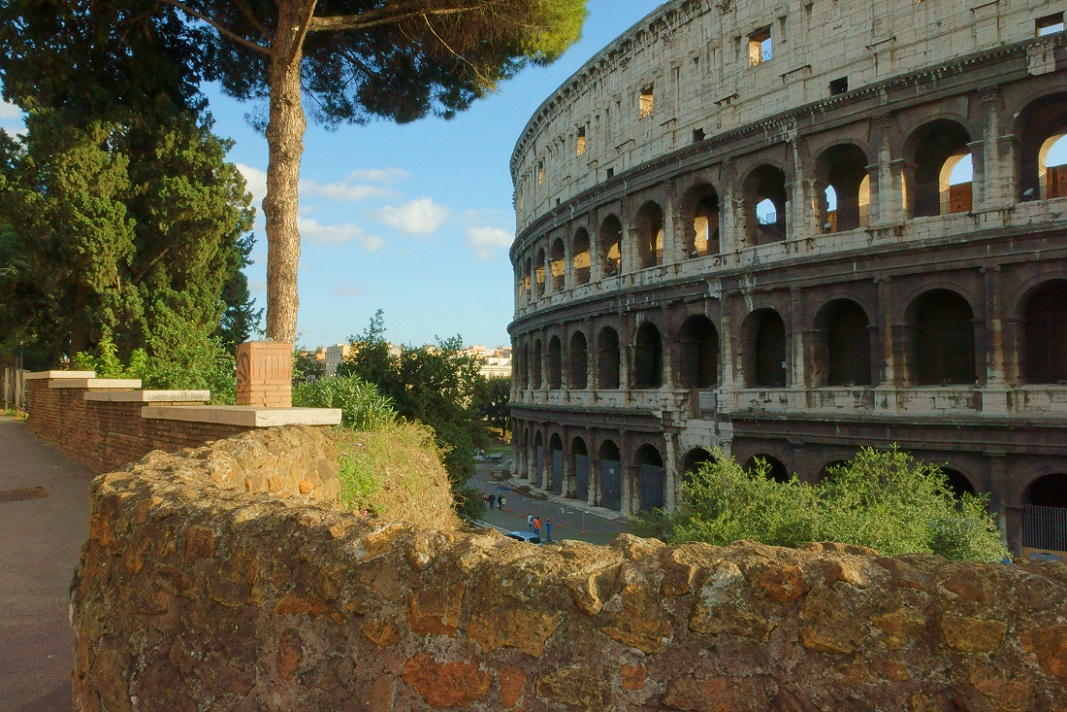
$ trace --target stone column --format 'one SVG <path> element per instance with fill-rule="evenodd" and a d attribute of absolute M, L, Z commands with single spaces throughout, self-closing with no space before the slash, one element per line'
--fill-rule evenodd
<path fill-rule="evenodd" d="M 902 225 L 904 218 L 904 197 L 902 191 L 903 170 L 905 162 L 893 159 L 891 143 L 891 137 L 897 130 L 895 123 L 889 116 L 875 119 L 875 127 L 877 151 L 877 160 L 875 165 L 867 167 L 872 173 L 870 209 L 872 213 L 870 223 L 872 227 L 888 227 Z"/>
<path fill-rule="evenodd" d="M 983 119 L 983 141 L 975 142 L 976 148 L 981 150 L 981 196 L 975 195 L 974 212 L 1002 209 L 1014 205 L 1016 192 L 1014 144 L 1010 137 L 1001 137 L 1000 120 L 1001 96 L 999 88 L 991 87 L 980 92 L 981 108 Z M 972 160 L 975 165 L 975 186 L 977 187 L 979 174 L 977 150 L 972 150 Z"/>
<path fill-rule="evenodd" d="M 677 446 L 677 435 L 673 432 L 664 432 L 665 445 L 664 462 L 665 475 L 664 508 L 669 512 L 675 511 L 677 504 L 677 495 L 679 488 L 680 473 L 678 471 L 678 465 L 676 452 Z"/>
<path fill-rule="evenodd" d="M 1004 337 L 1001 277 L 1001 267 L 997 265 L 988 269 L 982 268 L 985 285 L 985 311 L 984 316 L 985 324 L 984 335 L 985 367 L 984 380 L 982 398 L 982 412 L 1006 415 L 1008 411 L 1008 394 Z"/>
<path fill-rule="evenodd" d="M 237 387 L 236 399 L 237 405 L 246 406 L 287 408 L 292 407 L 292 370 L 293 344 L 269 341 L 256 341 L 239 344 L 236 349 L 237 374 Z"/>

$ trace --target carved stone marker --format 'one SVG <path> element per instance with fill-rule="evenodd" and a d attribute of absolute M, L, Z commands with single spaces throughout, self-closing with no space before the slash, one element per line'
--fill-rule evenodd
<path fill-rule="evenodd" d="M 292 407 L 291 381 L 293 345 L 285 343 L 269 341 L 256 341 L 239 344 L 236 349 L 237 373 L 237 405 L 244 406 L 271 407 Z"/>

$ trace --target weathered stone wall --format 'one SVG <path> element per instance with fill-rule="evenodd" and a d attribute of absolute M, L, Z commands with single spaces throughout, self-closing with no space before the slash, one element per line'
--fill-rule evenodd
<path fill-rule="evenodd" d="M 77 710 L 415 710 L 442 708 L 489 710 L 1060 710 L 1067 695 L 1067 565 L 973 565 L 926 556 L 882 558 L 832 544 L 791 551 L 753 544 L 668 546 L 624 536 L 608 548 L 569 542 L 557 547 L 532 547 L 489 533 L 430 531 L 356 516 L 336 510 L 328 442 L 320 432 L 292 429 L 250 433 L 178 457 L 156 453 L 127 471 L 100 476 L 93 482 L 91 531 L 73 587 L 73 620 L 76 633 L 74 697 Z"/>

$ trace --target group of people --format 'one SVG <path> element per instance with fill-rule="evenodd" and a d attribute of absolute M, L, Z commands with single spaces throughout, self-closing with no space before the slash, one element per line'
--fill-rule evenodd
<path fill-rule="evenodd" d="M 496 508 L 503 510 L 506 503 L 506 496 L 502 494 L 498 497 L 494 494 L 489 494 L 487 495 L 483 494 L 483 501 L 488 509 L 492 509 Z"/>
<path fill-rule="evenodd" d="M 540 537 L 542 524 L 540 518 L 530 513 L 527 518 L 527 523 L 529 531 Z M 546 531 L 546 536 L 545 541 L 552 542 L 552 523 L 550 518 L 545 521 Z"/>

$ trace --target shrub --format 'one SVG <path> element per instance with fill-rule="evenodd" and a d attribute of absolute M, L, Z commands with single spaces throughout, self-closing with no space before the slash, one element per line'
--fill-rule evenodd
<path fill-rule="evenodd" d="M 338 408 L 342 410 L 342 426 L 351 429 L 366 431 L 379 430 L 396 421 L 396 414 L 390 399 L 380 394 L 376 386 L 353 375 L 348 375 L 299 384 L 293 387 L 293 406 L 329 408 Z"/>
<path fill-rule="evenodd" d="M 1001 560 L 1008 554 L 993 516 L 988 511 L 987 497 L 966 494 L 956 499 L 939 467 L 917 460 L 895 447 L 886 451 L 863 448 L 852 461 L 831 469 L 828 478 L 813 486 L 794 478 L 782 484 L 768 478 L 768 465 L 759 459 L 750 471 L 719 452 L 682 486 L 683 496 L 680 511 L 655 524 L 675 541 L 702 541 L 720 545 L 744 538 L 781 546 L 796 546 L 815 541 L 833 541 L 870 547 L 885 555 L 931 553 L 954 559 Z"/>

